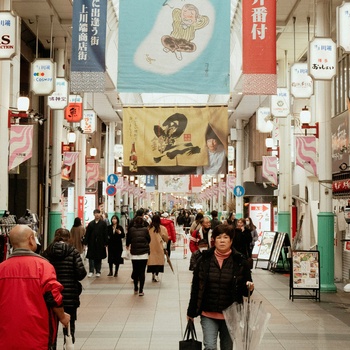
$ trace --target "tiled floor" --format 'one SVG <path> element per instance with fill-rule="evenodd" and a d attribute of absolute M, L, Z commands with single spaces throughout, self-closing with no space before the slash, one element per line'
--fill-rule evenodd
<path fill-rule="evenodd" d="M 103 262 L 102 276 L 98 278 L 86 278 L 83 282 L 84 289 L 81 298 L 81 305 L 78 311 L 78 320 L 76 324 L 76 338 L 75 349 L 94 350 L 178 350 L 178 341 L 182 338 L 186 323 L 186 311 L 189 297 L 192 272 L 188 271 L 189 257 L 183 259 L 183 248 L 179 247 L 171 255 L 175 273 L 173 274 L 167 264 L 158 284 L 151 281 L 151 275 L 147 274 L 143 298 L 133 294 L 133 286 L 131 278 L 131 262 L 127 261 L 120 268 L 118 277 L 107 277 L 107 261 Z M 281 350 L 350 349 L 350 293 L 344 293 L 339 285 L 338 293 L 334 294 L 321 293 L 321 303 L 310 300 L 289 300 L 289 283 L 288 276 L 257 268 L 252 271 L 256 289 L 253 295 L 253 300 L 261 300 L 265 309 L 272 314 L 267 330 L 258 349 Z M 198 317 L 195 322 L 198 338 L 203 339 Z M 60 329 L 57 349 L 62 349 L 62 333 Z"/>

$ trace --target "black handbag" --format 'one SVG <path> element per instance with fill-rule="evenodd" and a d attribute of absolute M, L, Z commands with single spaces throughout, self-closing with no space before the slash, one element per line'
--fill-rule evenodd
<path fill-rule="evenodd" d="M 190 319 L 189 318 L 184 335 L 183 341 L 179 341 L 179 350 L 201 350 L 202 348 L 202 344 L 199 340 L 198 342 L 194 324 L 194 322 Z"/>

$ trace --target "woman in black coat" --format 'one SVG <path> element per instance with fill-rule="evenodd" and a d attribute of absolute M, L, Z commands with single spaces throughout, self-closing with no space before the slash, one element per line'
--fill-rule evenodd
<path fill-rule="evenodd" d="M 108 252 L 109 274 L 106 276 L 113 276 L 113 264 L 116 265 L 114 274 L 114 278 L 118 276 L 119 265 L 124 263 L 123 257 L 122 259 L 121 256 L 123 249 L 122 239 L 126 236 L 125 235 L 123 227 L 119 225 L 119 218 L 114 214 L 111 219 L 111 225 L 107 226 L 108 242 Z"/>
<path fill-rule="evenodd" d="M 212 235 L 215 246 L 203 252 L 196 265 L 193 276 L 190 300 L 187 312 L 187 318 L 192 320 L 200 314 L 203 333 L 203 340 L 205 349 L 217 349 L 217 338 L 220 333 L 220 350 L 232 350 L 233 344 L 224 319 L 223 310 L 230 306 L 234 302 L 243 303 L 243 296 L 248 296 L 248 290 L 253 291 L 254 287 L 251 276 L 250 269 L 246 260 L 243 255 L 232 248 L 233 235 L 232 226 L 221 224 L 214 228 Z"/>
<path fill-rule="evenodd" d="M 77 318 L 77 309 L 80 305 L 80 295 L 82 291 L 82 286 L 79 281 L 83 280 L 87 274 L 87 273 L 79 252 L 74 246 L 68 243 L 70 236 L 70 232 L 66 229 L 60 228 L 56 230 L 54 240 L 43 253 L 43 256 L 48 259 L 55 269 L 58 281 L 62 284 L 64 288 L 62 292 L 64 311 L 71 316 L 70 323 L 70 327 L 73 344 L 75 341 L 75 321 Z M 67 335 L 67 329 L 63 328 L 64 335 Z M 56 343 L 55 341 L 54 349 L 56 349 Z"/>

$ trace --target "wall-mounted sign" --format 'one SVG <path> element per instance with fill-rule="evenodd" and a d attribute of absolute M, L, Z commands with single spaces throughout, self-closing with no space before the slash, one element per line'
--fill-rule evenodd
<path fill-rule="evenodd" d="M 95 132 L 96 130 L 96 114 L 94 110 L 84 110 L 83 113 L 83 118 L 81 121 L 81 127 L 83 130 L 84 134 L 91 134 Z"/>
<path fill-rule="evenodd" d="M 17 17 L 12 14 L 12 13 L 8 11 L 3 11 L 5 12 L 0 12 L 0 59 L 10 59 L 16 54 L 17 42 L 16 27 L 17 29 Z"/>
<path fill-rule="evenodd" d="M 331 80 L 336 74 L 336 45 L 331 38 L 314 38 L 309 44 L 309 49 L 308 68 L 309 74 L 313 79 L 318 80 Z"/>
<path fill-rule="evenodd" d="M 313 94 L 313 82 L 312 78 L 308 74 L 308 67 L 307 63 L 295 63 L 291 68 L 291 94 L 296 98 L 310 98 Z"/>
<path fill-rule="evenodd" d="M 83 114 L 83 100 L 81 96 L 79 95 L 69 95 L 69 101 L 68 105 L 65 110 L 65 119 L 69 122 L 79 122 L 82 120 Z"/>
<path fill-rule="evenodd" d="M 68 102 L 68 82 L 63 78 L 56 78 L 55 81 L 55 90 L 52 94 L 48 96 L 48 106 L 52 109 L 56 110 L 57 109 L 61 110 L 65 108 L 67 106 Z"/>
<path fill-rule="evenodd" d="M 55 90 L 55 85 L 56 67 L 54 62 L 50 59 L 35 59 L 31 66 L 31 89 L 35 94 L 40 95 L 48 95 L 52 94 Z"/>
<path fill-rule="evenodd" d="M 338 46 L 342 47 L 345 53 L 350 53 L 350 38 L 349 34 L 350 22 L 350 2 L 345 2 L 344 1 L 342 5 L 337 7 L 337 42 Z"/>
<path fill-rule="evenodd" d="M 273 127 L 272 121 L 268 120 L 271 116 L 271 109 L 268 107 L 261 107 L 257 109 L 256 114 L 256 128 L 259 132 L 266 133 L 271 132 L 271 131 Z"/>
<path fill-rule="evenodd" d="M 278 88 L 277 91 L 277 95 L 272 95 L 271 98 L 271 114 L 275 117 L 286 117 L 289 115 L 290 111 L 290 99 L 289 90 L 286 88 Z"/>
<path fill-rule="evenodd" d="M 229 145 L 228 148 L 228 161 L 234 161 L 235 157 L 235 151 L 234 147 Z"/>

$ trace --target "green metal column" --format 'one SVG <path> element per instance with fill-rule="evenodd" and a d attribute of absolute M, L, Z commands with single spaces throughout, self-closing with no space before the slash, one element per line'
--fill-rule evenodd
<path fill-rule="evenodd" d="M 53 241 L 55 232 L 58 228 L 61 228 L 61 212 L 56 212 L 52 211 L 50 212 L 49 213 L 49 222 L 48 226 L 49 230 L 48 235 L 48 242 L 46 243 L 50 244 Z"/>
<path fill-rule="evenodd" d="M 334 214 L 325 212 L 318 214 L 318 249 L 320 252 L 320 275 L 321 291 L 326 292 L 333 293 L 337 291 L 337 289 L 334 283 Z"/>
<path fill-rule="evenodd" d="M 290 232 L 291 220 L 291 216 L 290 212 L 279 212 L 278 215 L 278 231 L 288 233 L 291 242 Z"/>

